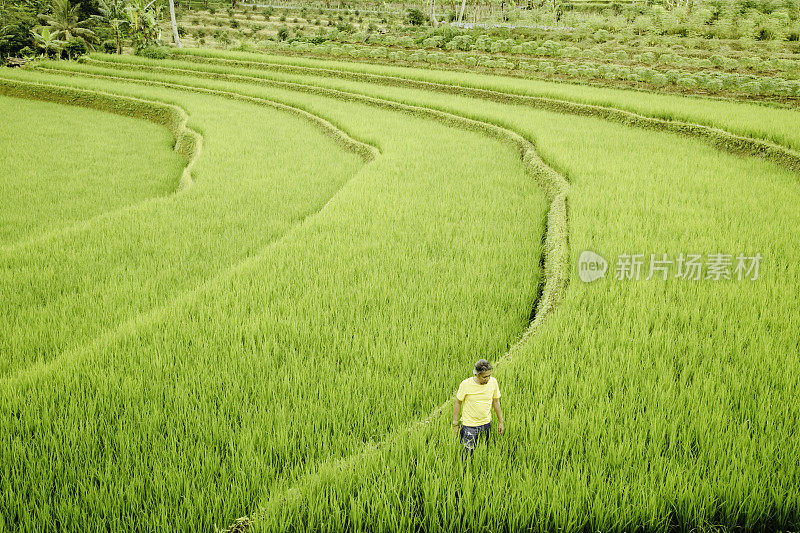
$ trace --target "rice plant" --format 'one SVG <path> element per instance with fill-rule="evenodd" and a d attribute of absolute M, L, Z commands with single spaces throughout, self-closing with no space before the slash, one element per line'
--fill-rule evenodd
<path fill-rule="evenodd" d="M 798 316 L 800 273 L 795 260 L 797 173 L 786 165 L 697 136 L 561 109 L 451 89 L 459 85 L 513 95 L 545 96 L 704 127 L 795 150 L 795 111 L 729 102 L 648 95 L 505 78 L 283 58 L 284 64 L 309 70 L 266 68 L 251 56 L 204 52 L 212 62 L 158 61 L 97 55 L 85 64 L 38 63 L 37 70 L 3 73 L 6 80 L 103 92 L 182 106 L 204 141 L 193 188 L 2 256 L 2 391 L 0 505 L 4 528 L 221 529 L 237 522 L 265 531 L 552 530 L 791 529 L 798 524 Z M 477 357 L 494 359 L 503 397 L 507 433 L 464 462 L 446 419 L 451 394 Z M 690 279 L 670 276 L 620 276 L 623 257 L 741 254 L 762 257 L 760 276 Z M 611 264 L 601 280 L 582 282 L 579 267 L 583 251 L 593 251 Z M 548 266 L 562 252 L 568 272 Z"/>

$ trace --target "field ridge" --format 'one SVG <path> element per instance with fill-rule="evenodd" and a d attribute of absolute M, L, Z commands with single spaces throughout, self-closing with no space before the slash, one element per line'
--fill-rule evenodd
<path fill-rule="evenodd" d="M 540 109 L 583 116 L 593 116 L 628 126 L 667 131 L 697 138 L 727 152 L 764 158 L 795 171 L 800 170 L 800 153 L 788 146 L 762 138 L 738 134 L 722 128 L 689 121 L 659 118 L 612 106 L 576 102 L 559 98 L 516 94 L 466 85 L 441 83 L 391 75 L 384 75 L 297 65 L 203 57 L 190 54 L 180 54 L 181 59 L 188 58 L 192 61 L 221 65 L 228 64 L 265 70 L 281 71 L 302 74 L 315 74 L 393 86 L 430 90 L 447 94 L 470 96 L 500 103 L 525 105 Z M 124 61 L 111 61 L 88 57 L 83 61 L 88 64 L 112 64 L 130 69 L 143 68 L 166 71 L 180 71 L 181 69 Z M 185 69 L 184 72 L 195 76 L 214 77 L 212 73 Z M 244 80 L 250 77 L 238 74 L 224 75 Z"/>
<path fill-rule="evenodd" d="M 88 351 L 107 345 L 129 330 L 133 331 L 143 323 L 147 323 L 155 319 L 164 311 L 171 308 L 200 291 L 207 285 L 236 271 L 250 260 L 259 257 L 268 248 L 288 236 L 310 218 L 325 209 L 343 188 L 357 173 L 355 173 L 339 187 L 327 201 L 317 209 L 302 216 L 282 234 L 268 243 L 259 251 L 252 256 L 225 267 L 222 271 L 173 297 L 163 304 L 135 315 L 99 334 L 85 346 L 79 346 L 64 352 L 45 362 L 37 362 L 22 368 L 10 375 L 0 376 L 0 383 L 5 384 L 46 369 L 65 357 Z M 17 81 L 0 77 L 0 93 L 16 96 L 23 94 L 27 98 L 71 104 L 100 108 L 109 102 L 117 102 L 138 104 L 143 103 L 159 106 L 177 114 L 179 127 L 195 139 L 195 143 L 186 145 L 192 147 L 192 156 L 184 170 L 184 175 L 189 175 L 201 152 L 202 136 L 187 126 L 188 114 L 180 107 L 156 101 L 64 86 L 20 81 L 16 88 Z M 367 164 L 381 154 L 378 147 L 354 139 L 350 135 L 322 117 L 301 109 L 264 99 L 263 101 L 279 110 L 290 112 L 311 122 L 337 141 L 340 145 L 356 154 Z M 98 220 L 127 210 L 132 211 L 164 198 L 156 197 L 120 209 L 99 215 L 65 228 L 59 229 L 7 247 L 0 248 L 0 252 L 9 252 L 62 234 L 85 229 Z M 177 193 L 187 189 L 194 181 L 190 179 Z M 257 103 L 259 99 L 242 97 Z"/>
<path fill-rule="evenodd" d="M 57 228 L 24 240 L 0 247 L 0 253 L 8 253 L 62 235 L 83 230 L 89 227 L 97 221 L 124 212 L 137 209 L 152 202 L 168 198 L 187 190 L 194 184 L 193 169 L 202 152 L 203 138 L 202 134 L 188 126 L 189 117 L 186 111 L 179 106 L 158 101 L 114 94 L 96 90 L 81 89 L 54 84 L 24 81 L 0 77 L 0 95 L 50 102 L 73 106 L 85 107 L 152 122 L 167 128 L 175 138 L 174 151 L 185 157 L 186 161 L 176 190 L 168 195 L 148 198 L 132 205 L 127 205 L 115 210 L 104 212 L 62 228 Z"/>
<path fill-rule="evenodd" d="M 450 126 L 455 126 L 471 131 L 478 131 L 510 143 L 517 148 L 527 171 L 542 188 L 550 201 L 544 235 L 544 249 L 542 257 L 543 275 L 541 292 L 533 305 L 534 310 L 528 326 L 517 341 L 499 358 L 496 364 L 510 364 L 516 351 L 533 335 L 557 306 L 564 293 L 569 277 L 569 264 L 568 213 L 567 199 L 569 184 L 565 178 L 546 164 L 537 153 L 534 145 L 517 132 L 492 123 L 473 119 L 435 109 L 407 104 L 330 89 L 325 90 L 343 94 L 373 105 L 426 116 Z M 281 501 L 299 495 L 299 483 L 312 483 L 320 478 L 321 469 L 335 470 L 351 466 L 369 454 L 377 452 L 387 445 L 399 434 L 405 434 L 429 423 L 443 412 L 453 399 L 455 392 L 445 402 L 432 410 L 426 418 L 414 422 L 401 430 L 392 432 L 377 443 L 370 443 L 359 453 L 318 466 L 316 473 L 307 475 L 287 490 Z M 232 533 L 247 530 L 252 522 L 257 519 L 257 515 L 239 518 L 222 532 Z"/>
<path fill-rule="evenodd" d="M 233 92 L 167 82 L 123 77 L 49 68 L 38 65 L 34 69 L 46 72 L 119 81 L 172 88 L 214 95 L 268 106 L 279 110 L 288 112 L 305 119 L 314 124 L 322 131 L 346 149 L 356 154 L 366 163 L 370 162 L 380 155 L 380 148 L 353 138 L 336 125 L 324 118 L 298 106 L 294 106 L 261 97 L 255 97 Z"/>

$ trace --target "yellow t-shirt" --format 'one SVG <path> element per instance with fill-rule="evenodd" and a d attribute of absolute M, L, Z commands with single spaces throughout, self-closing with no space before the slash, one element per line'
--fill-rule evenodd
<path fill-rule="evenodd" d="M 474 427 L 484 425 L 491 421 L 491 408 L 492 400 L 501 397 L 497 381 L 494 377 L 490 377 L 488 382 L 483 385 L 478 384 L 474 377 L 469 377 L 461 382 L 456 395 L 457 399 L 462 402 L 462 408 L 461 419 L 462 425 Z"/>

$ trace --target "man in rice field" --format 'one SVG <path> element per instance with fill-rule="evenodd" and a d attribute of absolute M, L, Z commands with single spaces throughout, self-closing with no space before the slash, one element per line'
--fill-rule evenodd
<path fill-rule="evenodd" d="M 491 408 L 493 408 L 498 419 L 498 432 L 501 436 L 504 431 L 504 424 L 500 401 L 500 392 L 496 378 L 491 377 L 492 365 L 485 359 L 481 359 L 476 362 L 473 372 L 473 376 L 462 381 L 458 389 L 454 405 L 452 426 L 455 433 L 458 430 L 465 454 L 471 456 L 478 438 L 482 438 L 488 443 L 491 427 Z M 459 415 L 463 405 L 461 420 L 462 425 L 459 432 Z"/>

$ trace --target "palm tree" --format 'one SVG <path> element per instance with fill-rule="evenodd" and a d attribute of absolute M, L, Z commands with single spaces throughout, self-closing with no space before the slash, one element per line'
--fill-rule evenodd
<path fill-rule="evenodd" d="M 434 27 L 438 27 L 438 21 L 436 15 L 436 0 L 430 0 L 430 19 Z"/>
<path fill-rule="evenodd" d="M 114 33 L 116 45 L 116 54 L 122 54 L 122 37 L 128 22 L 125 10 L 125 0 L 100 0 L 99 4 L 100 16 L 95 15 L 94 17 L 108 23 Z"/>
<path fill-rule="evenodd" d="M 51 32 L 53 37 L 66 42 L 75 37 L 80 37 L 84 39 L 91 48 L 90 43 L 96 39 L 95 33 L 86 27 L 90 21 L 88 20 L 80 20 L 78 12 L 80 7 L 79 5 L 72 6 L 69 0 L 51 0 L 52 14 L 42 16 L 42 18 Z"/>
<path fill-rule="evenodd" d="M 66 42 L 55 38 L 55 35 L 50 32 L 49 28 L 45 27 L 41 27 L 38 32 L 32 30 L 31 33 L 38 47 L 42 49 L 45 56 L 49 58 L 53 54 L 59 54 Z"/>
<path fill-rule="evenodd" d="M 134 47 L 137 51 L 151 45 L 158 44 L 159 40 L 159 32 L 157 22 L 158 17 L 157 6 L 153 6 L 155 0 L 151 0 L 148 4 L 145 0 L 131 0 L 124 8 L 128 22 Z"/>
<path fill-rule="evenodd" d="M 11 25 L 7 25 L 0 27 L 0 45 L 3 45 L 7 43 L 13 35 L 11 32 Z"/>
<path fill-rule="evenodd" d="M 170 15 L 174 41 L 177 47 L 180 48 L 182 47 L 179 37 L 176 20 L 175 11 L 174 0 L 169 0 Z"/>

